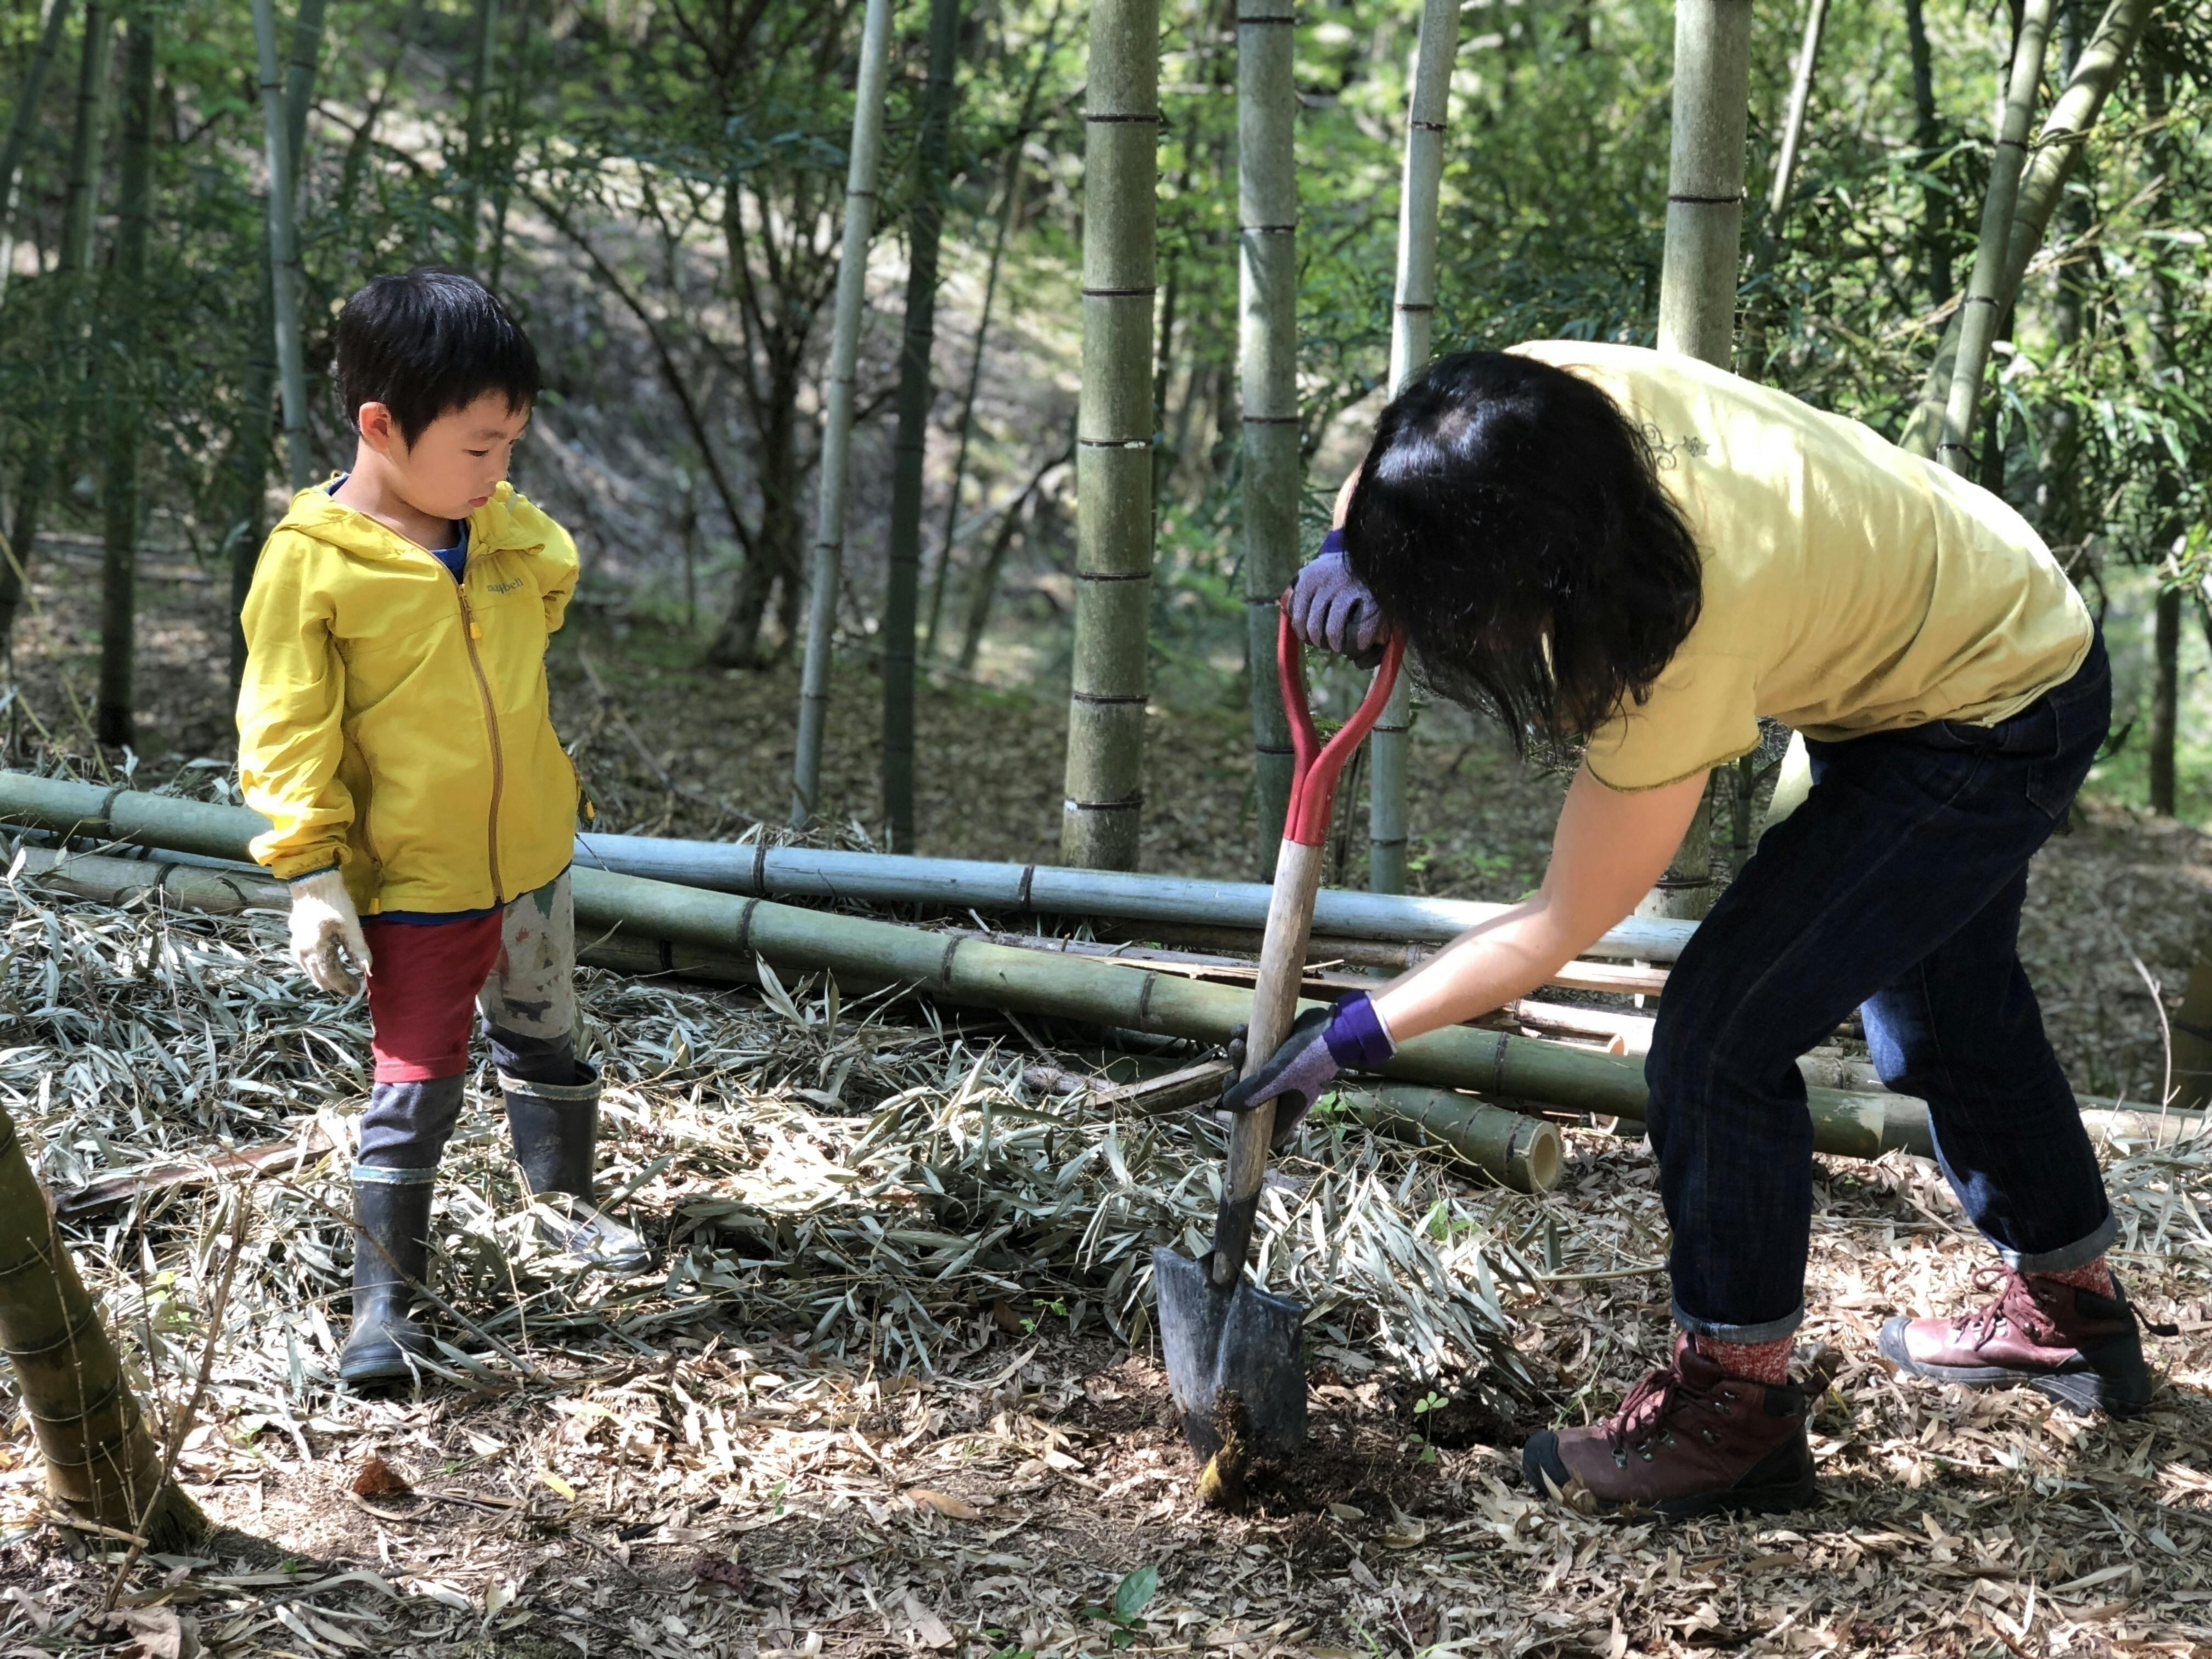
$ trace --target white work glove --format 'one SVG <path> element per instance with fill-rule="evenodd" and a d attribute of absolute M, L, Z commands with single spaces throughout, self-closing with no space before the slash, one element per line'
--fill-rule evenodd
<path fill-rule="evenodd" d="M 290 883 L 289 952 L 293 960 L 318 988 L 333 995 L 351 995 L 361 988 L 360 975 L 370 969 L 371 958 L 356 910 L 338 870 L 334 867 Z"/>

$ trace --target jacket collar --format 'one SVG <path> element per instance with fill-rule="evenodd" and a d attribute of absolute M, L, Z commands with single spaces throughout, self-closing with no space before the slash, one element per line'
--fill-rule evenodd
<path fill-rule="evenodd" d="M 330 479 L 295 494 L 276 530 L 296 532 L 356 556 L 397 561 L 429 556 L 428 551 L 367 514 L 334 501 L 328 493 L 338 475 L 334 473 Z M 535 552 L 542 546 L 542 539 L 527 535 L 517 522 L 512 483 L 502 481 L 488 502 L 471 514 L 466 520 L 471 555 L 503 550 Z"/>

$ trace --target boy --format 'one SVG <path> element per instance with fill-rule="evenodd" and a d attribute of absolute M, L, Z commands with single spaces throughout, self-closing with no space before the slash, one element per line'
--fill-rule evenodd
<path fill-rule="evenodd" d="M 504 1098 L 514 1150 L 549 1243 L 617 1272 L 644 1265 L 642 1242 L 592 1206 L 599 1078 L 574 1055 L 574 929 L 568 878 L 580 787 L 550 720 L 544 655 L 578 578 L 577 556 L 568 533 L 503 480 L 541 383 L 532 343 L 499 301 L 465 276 L 423 269 L 374 280 L 348 301 L 337 322 L 335 381 L 358 444 L 351 471 L 299 495 L 263 550 L 242 618 L 249 653 L 238 708 L 241 789 L 272 826 L 252 851 L 292 892 L 289 955 L 321 990 L 350 995 L 366 975 L 375 1067 L 354 1170 L 355 1312 L 339 1373 L 351 1385 L 403 1380 L 430 1344 L 412 1299 L 426 1276 L 432 1182 L 462 1102 L 472 1004 L 481 1010 Z"/>
<path fill-rule="evenodd" d="M 1437 690 L 1504 716 L 1509 732 L 1581 751 L 1542 890 L 1374 996 L 1309 1018 L 1224 1103 L 1286 1097 L 1293 1121 L 1346 1064 L 1376 1065 L 1399 1043 L 1523 996 L 1627 915 L 1664 871 L 1700 802 L 1707 773 L 1754 747 L 1765 714 L 1806 732 L 1816 780 L 1805 804 L 1771 830 L 1680 955 L 1661 1003 L 1646 1067 L 1648 1123 L 1669 1224 L 1676 1350 L 1606 1421 L 1537 1434 L 1523 1452 L 1529 1485 L 1607 1510 L 1788 1509 L 1813 1496 L 1808 1390 L 1787 1380 L 1803 1295 L 1813 1196 L 1811 1128 L 1796 1059 L 1859 1008 L 1884 1083 L 1927 1099 L 1941 1166 L 2005 1268 L 1993 1300 L 1950 1316 L 1890 1321 L 1881 1351 L 1900 1371 L 1965 1386 L 2032 1386 L 2076 1410 L 2138 1414 L 2152 1394 L 2136 1316 L 2104 1258 L 2118 1231 L 2094 1155 L 2015 949 L 2029 860 L 2062 820 L 2106 732 L 2111 690 L 2102 641 L 2086 607 L 2034 530 L 1996 497 L 1845 421 L 1696 361 L 1623 346 L 1551 341 L 1439 359 L 1386 410 L 1321 556 L 1302 572 L 1290 603 L 1302 637 L 1354 651 L 1400 628 Z"/>

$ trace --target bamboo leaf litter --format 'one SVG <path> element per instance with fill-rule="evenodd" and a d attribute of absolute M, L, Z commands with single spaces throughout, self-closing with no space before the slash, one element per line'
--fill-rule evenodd
<path fill-rule="evenodd" d="M 473 1327 L 444 1363 L 480 1382 L 515 1376 L 486 1340 L 551 1371 L 579 1350 L 649 1349 L 655 1334 L 717 1317 L 790 1333 L 819 1355 L 926 1370 L 966 1347 L 993 1304 L 1059 1309 L 1141 1346 L 1147 1339 L 1151 1246 L 1200 1236 L 1214 1207 L 1218 1153 L 1212 1130 L 1188 1119 L 1100 1115 L 1024 1088 L 1022 1054 L 988 1035 L 896 1023 L 909 1014 L 879 996 L 839 1003 L 827 983 L 768 974 L 762 1000 L 585 974 L 586 1052 L 606 1070 L 607 1189 L 623 1191 L 665 1253 L 655 1276 L 614 1282 L 546 1254 L 532 1227 L 484 1077 L 477 1079 L 440 1188 L 438 1290 Z M 213 1156 L 347 1114 L 366 1092 L 367 1010 L 320 1000 L 281 964 L 282 918 L 269 910 L 220 917 L 167 912 L 155 896 L 117 909 L 16 880 L 0 891 L 0 1004 L 13 1039 L 0 1054 L 0 1097 L 19 1118 L 49 1188 L 73 1188 L 138 1166 Z M 1265 1198 L 1255 1270 L 1313 1308 L 1313 1340 L 1431 1374 L 1467 1368 L 1514 1394 L 1533 1391 L 1493 1284 L 1533 1285 L 1534 1274 L 1498 1236 L 1518 1230 L 1524 1197 L 1468 1183 L 1356 1121 L 1316 1127 Z M 228 1408 L 293 1422 L 331 1382 L 348 1252 L 342 1127 L 338 1150 L 261 1172 L 264 1244 L 242 1265 L 210 1395 Z M 198 1352 L 195 1285 L 217 1269 L 203 1248 L 232 1183 L 219 1181 L 137 1196 L 80 1242 L 89 1276 L 157 1374 L 181 1376 Z M 167 1282 L 145 1271 L 137 1239 L 146 1224 Z"/>

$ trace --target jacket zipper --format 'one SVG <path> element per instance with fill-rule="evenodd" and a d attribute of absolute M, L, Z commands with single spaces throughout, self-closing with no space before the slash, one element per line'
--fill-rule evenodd
<path fill-rule="evenodd" d="M 477 684 L 486 720 L 492 760 L 492 787 L 489 827 L 489 865 L 495 906 L 506 902 L 501 879 L 498 854 L 499 811 L 503 785 L 503 758 L 495 707 L 477 645 L 482 635 L 466 592 L 465 577 L 457 586 L 469 659 Z"/>

